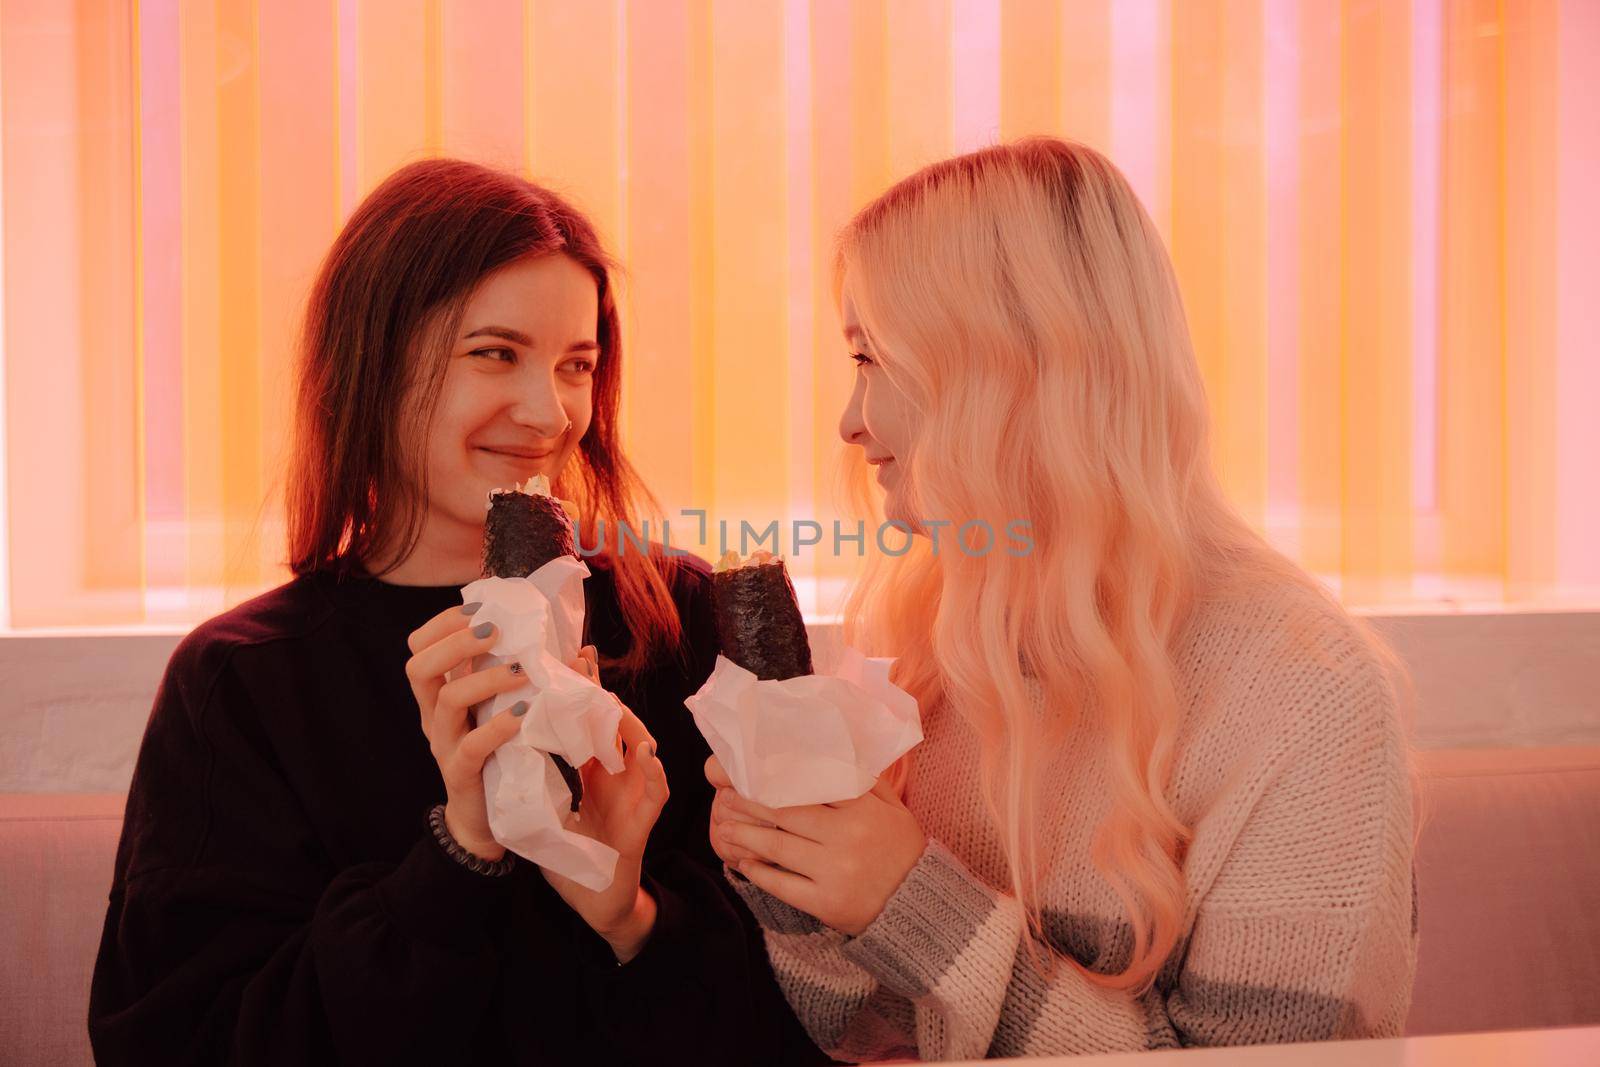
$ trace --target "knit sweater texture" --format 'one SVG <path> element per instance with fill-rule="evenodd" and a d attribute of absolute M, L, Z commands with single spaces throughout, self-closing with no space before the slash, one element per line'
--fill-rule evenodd
<path fill-rule="evenodd" d="M 1005 851 L 981 794 L 978 737 L 962 714 L 944 703 L 924 710 L 925 741 L 913 754 L 905 800 L 930 842 L 877 919 L 856 938 L 826 927 L 730 872 L 730 879 L 760 921 L 778 983 L 815 1042 L 837 1058 L 856 1062 L 909 1057 L 937 1060 L 1398 1036 L 1406 1016 L 1416 956 L 1412 784 L 1406 739 L 1391 678 L 1340 610 L 1307 590 L 1288 587 L 1201 602 L 1174 644 L 1174 660 L 1183 715 L 1168 798 L 1193 835 L 1184 864 L 1187 903 L 1181 939 L 1147 993 L 1139 994 L 1094 985 L 1077 966 L 1101 974 L 1122 972 L 1130 959 L 1134 936 L 1122 904 L 1089 859 L 1094 835 L 1110 806 L 1108 748 L 1092 715 L 1081 716 L 1064 746 L 1045 761 L 1041 840 L 1055 854 L 1041 888 L 1044 946 L 1060 957 L 1048 975 L 1034 965 L 1023 909 L 1009 890 Z"/>

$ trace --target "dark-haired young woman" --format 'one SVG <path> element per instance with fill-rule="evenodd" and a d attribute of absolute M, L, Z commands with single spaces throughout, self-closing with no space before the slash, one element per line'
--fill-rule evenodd
<path fill-rule="evenodd" d="M 485 758 L 516 731 L 513 708 L 474 729 L 468 707 L 523 682 L 509 668 L 459 669 L 495 641 L 460 602 L 460 587 L 478 577 L 487 492 L 543 473 L 578 509 L 581 542 L 631 516 L 644 492 L 616 440 L 622 351 L 607 259 L 584 216 L 550 192 L 505 173 L 450 160 L 405 167 L 361 204 L 330 251 L 309 302 L 287 504 L 293 581 L 198 627 L 173 654 L 136 765 L 91 994 L 89 1030 L 99 1063 L 598 1064 L 684 1058 L 701 1063 L 821 1062 L 779 995 L 749 915 L 727 893 L 705 839 L 711 794 L 700 772 L 708 753 L 682 703 L 707 677 L 718 652 L 704 565 L 635 551 L 592 557 L 584 595 L 600 680 L 625 704 L 626 771 L 588 775 L 584 827 L 621 853 L 612 888 L 597 894 L 508 854 L 489 834 L 481 775 Z"/>

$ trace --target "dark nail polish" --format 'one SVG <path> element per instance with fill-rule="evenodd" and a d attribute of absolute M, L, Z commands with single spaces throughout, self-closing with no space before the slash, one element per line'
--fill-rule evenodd
<path fill-rule="evenodd" d="M 477 626 L 472 629 L 473 636 L 480 639 L 486 638 L 492 634 L 494 630 L 493 624 L 487 622 Z"/>
<path fill-rule="evenodd" d="M 460 608 L 461 613 L 469 616 L 477 612 L 482 606 L 481 602 L 466 603 Z"/>
<path fill-rule="evenodd" d="M 510 714 L 515 717 L 523 716 L 529 710 L 529 705 L 527 701 L 517 701 L 510 709 Z"/>
<path fill-rule="evenodd" d="M 520 676 L 525 674 L 525 670 L 523 666 L 520 662 L 514 662 L 509 665 L 509 670 L 511 674 Z"/>

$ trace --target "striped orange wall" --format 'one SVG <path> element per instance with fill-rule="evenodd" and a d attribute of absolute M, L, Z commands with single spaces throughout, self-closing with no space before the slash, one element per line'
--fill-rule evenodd
<path fill-rule="evenodd" d="M 297 313 L 320 256 L 359 197 L 400 164 L 427 154 L 455 154 L 525 171 L 580 200 L 623 262 L 628 446 L 670 515 L 694 507 L 728 523 L 842 519 L 834 423 L 851 381 L 831 308 L 831 236 L 858 205 L 919 164 L 996 140 L 1043 131 L 1103 148 L 1126 170 L 1170 244 L 1217 419 L 1216 459 L 1234 499 L 1270 536 L 1360 604 L 1562 602 L 1600 595 L 1600 498 L 1594 476 L 1600 289 L 1591 251 L 1600 235 L 1600 9 L 1584 0 L 815 0 L 286 0 L 238 2 L 7 0 L 0 8 L 0 201 L 4 279 L 0 623 L 20 628 L 195 621 L 282 577 L 280 490 Z M 855 560 L 803 551 L 794 564 L 808 603 L 827 611 Z M 693 540 L 695 521 L 678 520 L 673 541 Z"/>

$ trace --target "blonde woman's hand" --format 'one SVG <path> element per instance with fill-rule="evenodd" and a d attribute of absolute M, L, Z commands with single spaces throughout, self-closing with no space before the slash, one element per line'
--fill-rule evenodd
<path fill-rule="evenodd" d="M 711 847 L 718 857 L 729 867 L 736 868 L 742 860 L 757 858 L 754 853 L 729 843 L 721 831 L 721 824 L 726 821 L 745 822 L 760 825 L 759 821 L 731 808 L 731 802 L 737 795 L 727 774 L 716 756 L 711 756 L 705 764 L 705 775 L 715 790 L 708 830 Z"/>
<path fill-rule="evenodd" d="M 614 848 L 619 854 L 615 874 L 609 888 L 596 892 L 554 872 L 541 868 L 547 881 L 567 903 L 595 932 L 608 942 L 619 962 L 626 962 L 639 952 L 653 929 L 657 904 L 640 885 L 643 853 L 648 837 L 670 794 L 664 768 L 656 752 L 656 743 L 640 720 L 624 705 L 618 740 L 624 759 L 624 770 L 613 776 L 595 759 L 578 769 L 584 784 L 579 816 L 570 829 Z M 571 666 L 599 684 L 595 653 L 589 645 Z"/>
<path fill-rule="evenodd" d="M 500 664 L 474 673 L 470 665 L 475 656 L 487 653 L 496 638 L 491 624 L 473 625 L 470 613 L 462 606 L 443 611 L 409 635 L 408 644 L 412 654 L 405 668 L 420 714 L 421 727 L 440 770 L 447 794 L 444 824 L 456 841 L 473 854 L 492 861 L 502 858 L 506 850 L 493 837 L 489 827 L 482 776 L 483 765 L 492 752 L 516 734 L 528 704 L 519 702 L 480 726 L 472 727 L 470 707 L 525 683 L 518 664 Z"/>
<path fill-rule="evenodd" d="M 883 778 L 862 797 L 835 804 L 769 809 L 736 794 L 716 758 L 707 763 L 707 778 L 719 791 L 713 807 L 712 843 L 719 855 L 760 888 L 831 927 L 852 936 L 860 935 L 878 916 L 925 850 L 927 839 L 915 817 Z"/>

